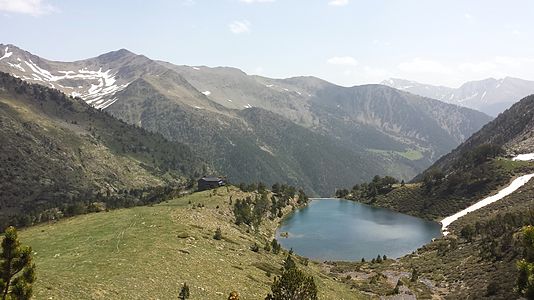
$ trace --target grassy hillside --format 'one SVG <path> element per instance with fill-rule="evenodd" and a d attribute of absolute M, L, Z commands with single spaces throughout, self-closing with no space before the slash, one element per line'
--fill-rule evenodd
<path fill-rule="evenodd" d="M 121 194 L 146 191 L 150 189 L 168 187 L 178 188 L 184 185 L 189 178 L 201 175 L 205 169 L 204 164 L 186 145 L 166 140 L 161 136 L 127 124 L 87 105 L 82 100 L 69 97 L 58 91 L 38 85 L 32 85 L 4 73 L 0 73 L 0 170 L 0 228 L 7 224 L 26 225 L 62 215 L 66 206 L 78 202 L 108 201 L 112 198 Z M 50 212 L 47 217 L 41 213 L 46 210 Z"/>
<path fill-rule="evenodd" d="M 20 234 L 21 241 L 33 247 L 38 274 L 35 290 L 36 299 L 176 299 L 182 283 L 187 282 L 191 289 L 191 299 L 225 299 L 231 290 L 237 290 L 243 299 L 264 299 L 275 276 L 279 272 L 286 254 L 282 253 L 276 255 L 262 249 L 264 244 L 272 239 L 279 219 L 263 221 L 258 233 L 248 232 L 247 227 L 235 225 L 229 202 L 248 195 L 233 187 L 225 188 L 197 193 L 149 207 L 140 207 L 83 215 L 51 224 L 36 226 L 23 230 Z M 311 261 L 306 267 L 299 258 L 299 268 L 314 276 L 319 291 L 320 299 L 365 299 L 367 298 L 321 273 L 321 266 Z M 216 228 L 221 228 L 223 240 L 212 239 Z M 251 251 L 250 246 L 257 242 L 261 248 L 258 253 Z"/>
<path fill-rule="evenodd" d="M 431 220 L 440 220 L 445 217 L 453 214 L 473 204 L 507 185 L 513 177 L 534 171 L 534 165 L 528 162 L 514 161 L 499 157 L 476 165 L 466 164 L 450 173 L 445 177 L 442 172 L 436 171 L 421 182 L 403 185 L 397 184 L 387 188 L 378 188 L 373 191 L 375 183 L 356 185 L 345 198 L 376 206 L 388 208 L 397 211 Z"/>
<path fill-rule="evenodd" d="M 424 247 L 412 255 L 404 257 L 400 262 L 407 268 L 417 268 L 422 275 L 442 283 L 438 286 L 448 299 L 464 299 L 470 295 L 473 299 L 514 299 L 518 297 L 514 290 L 515 281 L 517 277 L 516 262 L 522 256 L 523 252 L 516 234 L 523 226 L 534 223 L 534 182 L 531 181 L 514 193 L 495 203 L 469 214 L 452 224 L 449 228 L 454 233 L 445 239 L 436 241 Z"/>
<path fill-rule="evenodd" d="M 534 95 L 526 97 L 501 114 L 495 119 L 483 127 L 455 149 L 448 154 L 439 159 L 429 170 L 437 168 L 445 172 L 447 172 L 455 167 L 455 166 L 467 153 L 484 144 L 491 144 L 503 147 L 509 152 L 524 153 L 528 153 L 534 149 L 534 138 L 533 134 L 534 124 Z M 415 179 L 420 180 L 424 174 L 424 173 L 419 176 Z"/>

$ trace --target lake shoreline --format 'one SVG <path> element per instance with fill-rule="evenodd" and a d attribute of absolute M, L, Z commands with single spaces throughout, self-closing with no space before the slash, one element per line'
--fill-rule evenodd
<path fill-rule="evenodd" d="M 390 209 L 378 208 L 351 200 L 334 198 L 310 198 L 311 202 L 303 208 L 298 209 L 287 215 L 279 222 L 279 226 L 275 231 L 275 237 L 285 249 L 293 249 L 296 254 L 318 262 L 327 261 L 336 261 L 353 262 L 360 261 L 362 257 L 369 260 L 379 255 L 387 255 L 387 257 L 398 259 L 429 243 L 435 238 L 442 237 L 439 223 L 396 212 Z M 309 214 L 313 215 L 310 220 L 293 220 L 305 217 Z M 343 233 L 348 234 L 337 239 L 335 237 Z M 282 237 L 281 233 L 288 232 L 288 237 Z M 300 221 L 311 222 L 299 225 Z M 364 248 L 359 244 L 370 245 Z M 369 235 L 366 230 L 373 232 Z M 343 226 L 341 231 L 339 226 Z"/>

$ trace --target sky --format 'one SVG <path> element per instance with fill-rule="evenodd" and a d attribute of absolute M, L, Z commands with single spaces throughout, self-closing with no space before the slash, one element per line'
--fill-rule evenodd
<path fill-rule="evenodd" d="M 248 73 L 278 78 L 297 76 L 316 76 L 340 85 L 347 86 L 379 82 L 390 77 L 407 79 L 432 84 L 456 87 L 467 81 L 508 76 L 534 80 L 534 1 L 526 0 L 495 1 L 491 0 L 233 0 L 98 0 L 84 1 L 62 0 L 0 0 L 0 43 L 15 45 L 47 59 L 69 61 L 88 58 L 122 48 L 151 58 L 171 62 L 175 64 L 237 67 Z"/>

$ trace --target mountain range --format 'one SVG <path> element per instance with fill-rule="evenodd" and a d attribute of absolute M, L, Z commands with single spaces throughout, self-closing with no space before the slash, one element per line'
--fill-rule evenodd
<path fill-rule="evenodd" d="M 248 75 L 235 68 L 211 68 L 203 66 L 180 66 L 161 61 L 156 61 L 123 49 L 107 53 L 94 58 L 71 62 L 60 62 L 47 60 L 11 45 L 0 45 L 0 70 L 26 81 L 57 89 L 68 95 L 82 99 L 87 103 L 125 122 L 162 135 L 167 139 L 186 144 L 215 171 L 235 182 L 247 182 L 262 181 L 269 184 L 279 181 L 302 187 L 314 195 L 331 195 L 336 187 L 364 181 L 377 174 L 409 179 L 459 144 L 492 119 L 483 113 L 419 96 L 382 85 L 368 85 L 346 88 L 312 77 L 277 79 Z"/>
<path fill-rule="evenodd" d="M 373 175 L 392 175 L 406 180 L 423 170 L 411 183 L 392 184 L 391 178 L 374 177 L 372 182 L 354 186 L 347 198 L 436 221 L 451 215 L 506 187 L 514 177 L 534 172 L 533 162 L 511 160 L 512 155 L 534 153 L 534 97 L 529 95 L 492 119 L 479 111 L 413 94 L 405 84 L 401 90 L 384 85 L 341 87 L 314 77 L 279 79 L 251 76 L 235 68 L 211 68 L 203 66 L 179 66 L 121 50 L 74 62 L 52 62 L 10 45 L 0 45 L 0 209 L 0 228 L 12 224 L 23 226 L 89 212 L 100 212 L 110 208 L 150 204 L 173 198 L 194 179 L 211 172 L 226 175 L 231 182 L 288 182 L 320 195 L 330 195 L 334 189 L 369 180 Z M 230 187 L 181 197 L 155 206 L 87 215 L 22 231 L 38 251 L 34 252 L 46 277 L 37 290 L 40 295 L 73 293 L 72 282 L 54 274 L 78 273 L 85 280 L 84 266 L 90 263 L 110 265 L 102 256 L 131 273 L 131 264 L 122 264 L 126 259 L 138 258 L 136 266 L 153 270 L 145 257 L 194 263 L 189 269 L 210 272 L 187 275 L 208 282 L 220 282 L 209 277 L 222 269 L 236 275 L 229 284 L 225 280 L 220 290 L 236 283 L 241 290 L 253 283 L 256 297 L 266 287 L 265 273 L 280 270 L 280 258 L 269 250 L 242 251 L 253 245 L 269 244 L 279 219 L 265 219 L 267 231 L 253 231 L 233 224 L 232 196 L 249 197 L 255 195 Z M 515 192 L 454 222 L 448 229 L 449 234 L 435 240 L 397 261 L 342 263 L 330 270 L 339 280 L 319 276 L 322 291 L 333 297 L 365 297 L 354 289 L 369 292 L 366 286 L 380 287 L 386 273 L 403 272 L 393 283 L 398 291 L 403 286 L 452 299 L 480 298 L 511 299 L 517 296 L 514 289 L 517 277 L 516 262 L 526 251 L 516 243 L 519 229 L 533 222 L 534 183 L 529 182 Z M 299 265 L 317 275 L 325 266 L 299 258 Z M 351 275 L 371 269 L 378 274 L 355 285 Z M 162 291 L 160 281 L 143 279 L 142 293 L 153 293 L 147 287 Z M 101 291 L 141 293 L 114 282 Z M 176 285 L 175 268 L 167 268 L 161 278 Z M 214 230 L 224 231 L 223 247 L 215 246 Z M 69 261 L 65 268 L 56 267 L 60 256 Z M 392 295 L 388 285 L 376 295 Z M 201 292 L 221 296 L 218 288 Z M 157 250 L 159 254 L 146 256 L 145 249 Z M 197 261 L 208 262 L 209 268 L 198 267 Z M 115 269 L 106 276 L 118 277 Z M 70 254 L 62 249 L 80 249 Z M 95 257 L 87 261 L 87 252 Z"/>
<path fill-rule="evenodd" d="M 462 84 L 459 88 L 455 88 L 425 84 L 409 80 L 393 78 L 383 81 L 382 84 L 404 91 L 445 102 L 475 109 L 485 113 L 491 116 L 496 116 L 512 106 L 517 100 L 534 93 L 534 81 L 530 81 L 517 78 L 507 77 L 500 79 L 490 78 L 478 81 L 472 81 Z"/>

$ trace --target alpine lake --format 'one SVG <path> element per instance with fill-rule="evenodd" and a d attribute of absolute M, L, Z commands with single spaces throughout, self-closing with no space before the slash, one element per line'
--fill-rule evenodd
<path fill-rule="evenodd" d="M 285 249 L 292 249 L 298 255 L 319 261 L 358 261 L 364 258 L 368 260 L 385 255 L 389 258 L 397 258 L 408 254 L 441 235 L 441 225 L 438 223 L 399 213 L 387 209 L 373 207 L 349 200 L 325 198 L 318 198 L 312 200 L 306 207 L 297 210 L 286 218 L 276 232 L 276 238 Z"/>

